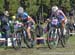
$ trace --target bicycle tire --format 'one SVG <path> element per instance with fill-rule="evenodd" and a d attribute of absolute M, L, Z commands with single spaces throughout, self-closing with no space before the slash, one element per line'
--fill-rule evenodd
<path fill-rule="evenodd" d="M 28 36 L 26 30 L 23 30 L 22 34 L 23 36 L 23 40 L 27 47 L 30 48 L 31 48 L 30 44 L 28 43 L 29 41 L 28 40 Z"/>
<path fill-rule="evenodd" d="M 62 46 L 63 47 L 67 46 L 65 45 L 66 43 L 66 39 L 64 34 L 63 36 L 63 30 L 61 29 L 60 41 L 60 42 Z"/>
<path fill-rule="evenodd" d="M 36 36 L 34 31 L 31 31 L 32 42 L 31 43 L 31 47 L 32 49 L 35 45 L 35 36 Z"/>
<path fill-rule="evenodd" d="M 13 40 L 13 48 L 17 49 L 21 48 L 21 34 L 18 32 L 16 32 L 15 35 L 16 38 L 14 42 Z"/>
<path fill-rule="evenodd" d="M 56 35 L 56 39 L 50 40 L 49 39 L 51 36 L 51 32 L 54 30 L 50 29 L 48 33 L 47 40 L 48 47 L 51 48 L 49 49 L 56 48 L 58 44 L 59 37 L 58 39 L 58 35 L 59 34 L 54 34 L 54 37 Z M 52 45 L 51 42 L 54 42 Z M 57 43 L 55 43 L 56 41 Z M 52 35 L 52 37 L 53 37 L 53 36 Z"/>

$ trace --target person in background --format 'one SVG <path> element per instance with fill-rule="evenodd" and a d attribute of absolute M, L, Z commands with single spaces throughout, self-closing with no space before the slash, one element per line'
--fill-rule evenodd
<path fill-rule="evenodd" d="M 73 8 L 72 8 L 69 13 L 70 21 L 69 26 L 71 27 L 69 27 L 71 34 L 73 32 L 74 28 L 74 12 Z M 71 35 L 72 37 L 72 34 Z"/>
<path fill-rule="evenodd" d="M 72 8 L 69 13 L 70 19 L 70 21 L 73 25 L 74 21 L 74 12 L 73 8 Z"/>
<path fill-rule="evenodd" d="M 0 10 L 0 39 L 2 36 L 2 20 L 3 14 Z"/>
<path fill-rule="evenodd" d="M 48 17 L 45 22 L 46 24 L 44 25 L 46 25 L 44 29 L 44 31 L 45 33 L 49 31 L 50 27 L 50 23 L 51 21 Z"/>
<path fill-rule="evenodd" d="M 8 19 L 9 15 L 9 12 L 8 11 L 4 11 L 2 17 L 1 16 L 2 23 L 2 27 L 1 25 L 2 31 L 2 38 L 5 38 L 6 42 L 5 43 L 6 48 L 7 46 L 7 41 L 9 34 L 8 36 L 9 32 L 9 28 L 8 21 L 9 17 Z"/>

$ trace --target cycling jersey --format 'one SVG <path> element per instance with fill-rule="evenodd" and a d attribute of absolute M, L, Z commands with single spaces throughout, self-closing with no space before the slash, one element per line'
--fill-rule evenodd
<path fill-rule="evenodd" d="M 21 17 L 23 19 L 27 19 L 28 17 L 28 15 L 25 11 L 22 15 L 22 13 L 18 13 L 17 16 L 17 18 Z"/>
<path fill-rule="evenodd" d="M 29 15 L 25 12 L 24 11 L 22 19 L 24 19 L 28 18 Z"/>
<path fill-rule="evenodd" d="M 58 20 L 58 22 L 62 22 L 60 21 L 64 20 L 64 18 L 62 10 L 57 10 L 56 12 L 52 13 L 51 17 L 55 16 Z"/>
<path fill-rule="evenodd" d="M 22 13 L 18 13 L 17 16 L 17 18 L 21 18 L 23 23 L 26 23 L 28 20 L 28 16 L 30 16 L 26 13 L 28 12 L 24 12 L 22 15 Z"/>
<path fill-rule="evenodd" d="M 32 25 L 30 21 L 29 23 L 29 19 L 31 19 L 27 16 L 29 16 L 27 12 L 22 13 L 24 14 L 20 13 L 18 14 L 17 17 L 18 19 L 20 15 L 20 19 L 21 18 L 23 23 L 27 25 L 27 27 L 31 27 Z"/>

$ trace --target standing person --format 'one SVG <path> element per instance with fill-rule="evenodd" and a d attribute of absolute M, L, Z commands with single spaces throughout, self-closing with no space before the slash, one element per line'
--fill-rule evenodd
<path fill-rule="evenodd" d="M 74 10 L 72 8 L 70 12 L 69 11 L 70 23 L 70 32 L 72 33 L 73 32 L 74 20 Z"/>
<path fill-rule="evenodd" d="M 3 14 L 0 10 L 0 39 L 2 36 L 2 20 Z"/>
<path fill-rule="evenodd" d="M 30 31 L 32 26 L 31 23 L 35 24 L 35 21 L 29 16 L 27 12 L 26 13 L 22 7 L 19 7 L 18 10 L 17 18 L 19 18 L 19 16 L 24 24 L 27 23 L 27 31 L 26 29 L 28 36 L 29 40 L 33 39 L 31 38 L 31 34 Z"/>
<path fill-rule="evenodd" d="M 3 34 L 2 37 L 6 39 L 6 43 L 5 44 L 7 48 L 7 41 L 9 32 L 8 29 L 9 31 L 8 19 L 9 15 L 8 11 L 4 11 L 2 18 L 2 30 Z"/>
<path fill-rule="evenodd" d="M 69 13 L 70 19 L 70 23 L 72 23 L 73 25 L 74 21 L 74 10 L 72 8 Z"/>
<path fill-rule="evenodd" d="M 52 10 L 51 18 L 56 17 L 58 19 L 58 23 L 62 24 L 61 25 L 61 27 L 64 31 L 63 30 L 63 35 L 65 35 L 65 23 L 67 22 L 67 18 L 65 14 L 64 15 L 63 11 L 58 8 L 58 6 L 54 6 L 53 5 Z"/>
<path fill-rule="evenodd" d="M 16 17 L 17 16 L 13 15 L 11 16 L 11 20 L 9 20 L 10 33 L 10 37 L 12 44 L 13 49 L 16 45 L 16 41 L 14 41 L 16 30 L 15 26 L 16 24 Z"/>

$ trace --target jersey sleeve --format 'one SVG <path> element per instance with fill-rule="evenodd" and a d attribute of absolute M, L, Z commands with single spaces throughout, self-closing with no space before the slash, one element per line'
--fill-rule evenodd
<path fill-rule="evenodd" d="M 59 13 L 61 13 L 61 15 L 65 17 L 65 15 L 62 10 L 59 10 Z"/>
<path fill-rule="evenodd" d="M 24 20 L 26 17 L 27 19 L 29 15 L 27 14 L 29 13 L 24 12 L 23 16 Z"/>

